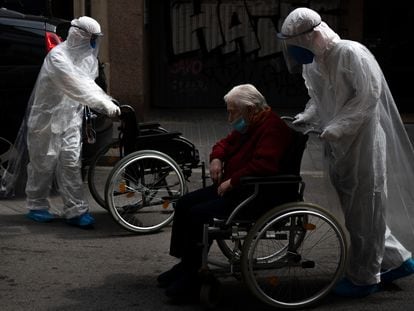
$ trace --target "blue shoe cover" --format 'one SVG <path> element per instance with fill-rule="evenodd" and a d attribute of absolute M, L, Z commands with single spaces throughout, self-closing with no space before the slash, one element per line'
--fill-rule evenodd
<path fill-rule="evenodd" d="M 30 210 L 26 217 L 32 220 L 39 222 L 49 222 L 53 220 L 54 218 L 54 217 L 48 210 L 44 209 L 45 210 Z"/>
<path fill-rule="evenodd" d="M 83 215 L 71 218 L 66 220 L 66 221 L 68 224 L 82 228 L 92 228 L 95 222 L 95 219 L 88 213 L 83 214 Z"/>
<path fill-rule="evenodd" d="M 408 276 L 414 273 L 414 261 L 411 257 L 410 259 L 406 260 L 402 265 L 397 268 L 384 272 L 381 275 L 381 282 L 388 283 L 390 283 L 400 278 Z"/>
<path fill-rule="evenodd" d="M 333 293 L 339 296 L 346 297 L 357 298 L 361 298 L 369 295 L 370 294 L 377 292 L 380 288 L 378 284 L 368 285 L 364 285 L 360 286 L 354 284 L 346 278 L 343 278 L 343 279 L 339 281 L 333 289 Z"/>

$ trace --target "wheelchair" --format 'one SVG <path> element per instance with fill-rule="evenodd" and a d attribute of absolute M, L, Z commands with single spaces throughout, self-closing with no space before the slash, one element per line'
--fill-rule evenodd
<path fill-rule="evenodd" d="M 13 144 L 8 140 L 6 138 L 0 137 L 0 180 L 7 168 L 8 160 L 12 151 L 13 151 Z"/>
<path fill-rule="evenodd" d="M 227 219 L 214 219 L 213 224 L 204 224 L 202 268 L 200 270 L 201 283 L 200 300 L 206 307 L 215 307 L 219 301 L 220 285 L 219 277 L 234 277 L 242 280 L 252 294 L 267 306 L 278 308 L 304 308 L 315 304 L 327 295 L 343 274 L 347 257 L 347 241 L 343 229 L 334 216 L 320 206 L 302 201 L 305 185 L 300 175 L 301 158 L 308 138 L 308 133 L 303 134 L 294 130 L 294 141 L 283 162 L 284 171 L 280 175 L 265 177 L 245 177 L 242 181 L 242 185 L 251 185 L 254 190 L 251 195 L 238 205 Z M 290 194 L 285 202 L 270 209 L 253 221 L 239 216 L 244 208 L 260 195 L 260 188 L 264 185 L 275 187 L 284 187 L 282 191 Z M 215 240 L 224 259 L 219 260 L 209 255 L 209 248 Z"/>
<path fill-rule="evenodd" d="M 91 194 L 98 204 L 109 211 L 117 223 L 129 231 L 137 233 L 147 233 L 159 230 L 171 222 L 173 215 L 173 202 L 187 192 L 186 183 L 195 168 L 201 169 L 202 182 L 204 187 L 206 178 L 204 163 L 200 162 L 198 151 L 192 143 L 182 136 L 180 132 L 169 132 L 156 123 L 137 124 L 134 109 L 127 105 L 120 105 L 121 111 L 119 133 L 119 138 L 99 150 L 91 161 L 88 171 L 88 184 Z"/>

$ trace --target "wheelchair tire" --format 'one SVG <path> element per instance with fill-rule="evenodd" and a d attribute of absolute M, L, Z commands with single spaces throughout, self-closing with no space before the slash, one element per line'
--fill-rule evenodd
<path fill-rule="evenodd" d="M 244 243 L 241 262 L 243 279 L 250 290 L 258 299 L 270 306 L 281 308 L 303 308 L 314 304 L 328 294 L 344 272 L 347 255 L 347 243 L 343 229 L 336 219 L 329 213 L 317 205 L 301 202 L 283 204 L 271 210 L 261 217 L 249 232 Z"/>
<path fill-rule="evenodd" d="M 120 152 L 119 148 L 120 144 L 119 140 L 115 140 L 106 146 L 102 147 L 96 154 L 92 159 L 88 171 L 88 185 L 91 195 L 100 206 L 106 209 L 108 209 L 105 202 L 105 188 L 106 182 L 110 173 L 117 162 L 121 159 Z"/>
<path fill-rule="evenodd" d="M 0 180 L 3 175 L 4 172 L 7 168 L 9 157 L 10 157 L 13 150 L 13 144 L 9 141 L 6 139 L 2 137 L 0 137 Z"/>
<path fill-rule="evenodd" d="M 105 200 L 105 189 L 106 181 L 111 171 L 117 162 L 121 159 L 121 155 L 124 156 L 124 149 L 120 150 L 120 140 L 116 139 L 107 145 L 98 150 L 90 162 L 88 170 L 88 185 L 91 195 L 98 204 L 105 209 L 108 209 Z M 163 133 L 167 133 L 167 130 L 161 127 L 156 128 L 142 129 L 141 131 L 141 135 Z"/>
<path fill-rule="evenodd" d="M 120 160 L 115 166 L 108 177 L 105 189 L 105 198 L 107 206 L 111 214 L 117 223 L 129 231 L 139 233 L 148 233 L 157 231 L 169 224 L 172 221 L 174 212 L 173 205 L 177 199 L 187 192 L 187 188 L 185 180 L 181 170 L 177 163 L 169 156 L 163 153 L 153 150 L 140 150 L 132 153 Z"/>
<path fill-rule="evenodd" d="M 235 262 L 240 261 L 242 249 L 242 244 L 241 240 L 236 240 L 234 241 L 230 239 L 217 239 L 216 242 L 218 247 L 225 257 L 229 260 Z"/>

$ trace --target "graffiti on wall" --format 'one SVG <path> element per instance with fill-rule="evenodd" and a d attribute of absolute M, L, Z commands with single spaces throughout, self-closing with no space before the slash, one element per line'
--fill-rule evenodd
<path fill-rule="evenodd" d="M 185 94 L 189 96 L 208 92 L 211 98 L 212 90 L 216 90 L 219 98 L 233 85 L 240 83 L 251 82 L 275 100 L 281 97 L 299 95 L 304 92 L 303 81 L 298 77 L 293 76 L 288 73 L 284 65 L 281 43 L 276 36 L 284 19 L 294 7 L 305 6 L 310 7 L 320 12 L 327 12 L 323 17 L 331 25 L 335 25 L 337 16 L 328 13 L 339 9 L 340 1 L 321 0 L 317 1 L 247 0 L 200 0 L 182 1 L 170 1 L 169 13 L 171 52 L 168 70 L 169 85 L 171 92 Z"/>

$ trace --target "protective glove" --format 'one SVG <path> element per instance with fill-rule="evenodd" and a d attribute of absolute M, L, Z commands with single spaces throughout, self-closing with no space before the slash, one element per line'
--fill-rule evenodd
<path fill-rule="evenodd" d="M 328 141 L 335 141 L 341 138 L 342 134 L 342 132 L 341 130 L 337 128 L 328 127 L 324 129 L 320 136 L 320 138 L 324 139 Z"/>
<path fill-rule="evenodd" d="M 301 113 L 297 114 L 294 118 L 296 119 L 291 123 L 295 125 L 296 125 L 308 122 L 309 120 L 309 119 L 305 113 Z"/>
<path fill-rule="evenodd" d="M 110 117 L 114 117 L 118 115 L 120 115 L 121 112 L 119 107 L 111 101 L 106 101 L 102 103 L 104 104 L 103 105 L 107 115 Z"/>

